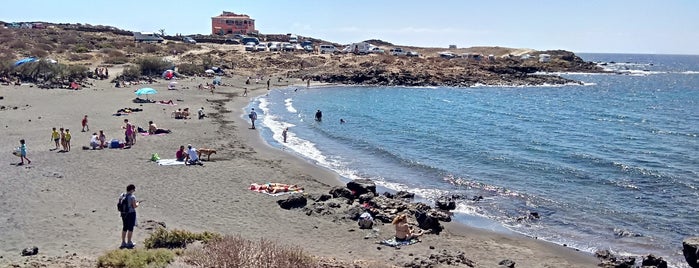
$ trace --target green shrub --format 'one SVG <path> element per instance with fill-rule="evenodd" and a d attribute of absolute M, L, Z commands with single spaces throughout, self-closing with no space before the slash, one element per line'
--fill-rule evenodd
<path fill-rule="evenodd" d="M 104 255 L 99 257 L 97 263 L 97 267 L 129 268 L 143 268 L 147 267 L 158 268 L 165 267 L 174 260 L 175 252 L 170 250 L 162 249 L 147 250 L 141 249 L 125 250 L 117 249 L 108 252 Z"/>
<path fill-rule="evenodd" d="M 67 55 L 67 59 L 70 61 L 79 61 L 88 60 L 92 58 L 92 55 L 88 54 L 76 53 L 70 53 Z"/>
<path fill-rule="evenodd" d="M 156 57 L 148 57 L 140 59 L 136 62 L 138 66 L 139 65 L 142 75 L 150 76 L 159 75 L 172 66 L 172 64 L 160 58 Z"/>
<path fill-rule="evenodd" d="M 129 62 L 129 59 L 125 56 L 109 56 L 104 59 L 104 63 L 109 64 L 124 64 Z"/>
<path fill-rule="evenodd" d="M 162 228 L 160 228 L 144 240 L 144 244 L 146 248 L 185 248 L 187 244 L 191 243 L 195 241 L 199 241 L 206 243 L 213 239 L 217 239 L 221 237 L 219 234 L 210 232 L 196 233 L 183 230 L 177 230 L 177 229 L 169 231 Z"/>
<path fill-rule="evenodd" d="M 140 67 L 136 65 L 137 66 L 129 66 L 124 68 L 121 75 L 121 79 L 125 80 L 126 81 L 132 81 L 137 80 L 139 79 L 141 75 L 141 71 Z"/>
<path fill-rule="evenodd" d="M 204 66 L 196 64 L 190 63 L 184 63 L 178 65 L 178 73 L 185 75 L 192 75 L 203 74 L 205 70 Z"/>
<path fill-rule="evenodd" d="M 73 47 L 72 51 L 76 53 L 85 53 L 89 52 L 89 49 L 84 46 L 81 45 Z"/>

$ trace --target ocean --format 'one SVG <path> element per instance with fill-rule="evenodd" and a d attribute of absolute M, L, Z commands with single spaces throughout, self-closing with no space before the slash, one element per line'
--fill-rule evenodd
<path fill-rule="evenodd" d="M 320 166 L 337 172 L 345 180 L 368 178 L 387 191 L 405 190 L 418 194 L 418 199 L 429 204 L 441 196 L 466 195 L 458 203 L 454 218 L 467 225 L 502 232 L 519 233 L 590 252 L 605 248 L 622 255 L 656 254 L 668 260 L 671 267 L 687 267 L 682 255 L 682 239 L 699 234 L 699 56 L 675 55 L 579 54 L 584 60 L 598 62 L 615 74 L 564 73 L 559 75 L 582 81 L 584 85 L 510 87 L 487 86 L 463 88 L 437 87 L 370 87 L 340 86 L 279 88 L 253 100 L 247 110 L 252 107 L 259 111 L 260 133 L 270 145 L 300 156 Z M 282 130 L 289 127 L 287 143 L 282 143 Z M 322 121 L 313 120 L 317 110 L 322 110 Z M 483 196 L 481 201 L 472 201 L 475 196 Z"/>

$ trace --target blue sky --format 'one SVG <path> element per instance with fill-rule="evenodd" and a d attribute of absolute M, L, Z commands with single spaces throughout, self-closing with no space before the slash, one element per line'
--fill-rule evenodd
<path fill-rule="evenodd" d="M 340 1 L 296 0 L 282 1 L 260 1 L 244 0 L 234 1 L 212 0 L 186 1 L 151 1 L 145 0 L 89 1 L 67 0 L 57 1 L 19 0 L 15 1 L 3 1 L 0 17 L 1 21 L 37 21 L 83 23 L 98 25 L 109 25 L 132 31 L 157 31 L 164 28 L 167 34 L 210 34 L 211 17 L 220 14 L 223 10 L 250 15 L 256 22 L 257 29 L 264 33 L 293 33 L 304 36 L 310 36 L 340 43 L 348 43 L 370 39 L 380 39 L 400 45 L 443 47 L 454 44 L 460 47 L 481 46 L 495 46 L 538 49 L 563 49 L 578 52 L 693 54 L 699 54 L 699 0 L 598 0 L 576 1 L 560 0 L 518 1 L 514 0 L 378 1 L 362 0 Z"/>

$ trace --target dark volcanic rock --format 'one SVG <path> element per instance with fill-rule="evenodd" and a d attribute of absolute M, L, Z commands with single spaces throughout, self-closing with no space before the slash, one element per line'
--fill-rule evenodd
<path fill-rule="evenodd" d="M 352 193 L 349 189 L 344 187 L 337 186 L 330 189 L 329 193 L 334 198 L 343 197 L 352 200 L 354 199 L 354 195 Z"/>
<path fill-rule="evenodd" d="M 37 248 L 39 247 L 33 246 L 35 247 L 26 248 L 22 250 L 21 255 L 22 256 L 29 256 L 38 254 L 39 249 Z"/>
<path fill-rule="evenodd" d="M 456 203 L 453 199 L 449 198 L 440 198 L 435 202 L 435 206 L 440 209 L 445 210 L 454 210 L 456 207 Z"/>
<path fill-rule="evenodd" d="M 398 191 L 394 196 L 394 198 L 414 198 L 414 193 L 412 193 L 405 191 Z"/>
<path fill-rule="evenodd" d="M 363 194 L 370 193 L 374 195 L 376 195 L 376 187 L 375 183 L 371 180 L 367 179 L 356 179 L 358 180 L 354 180 L 347 183 L 347 188 L 354 193 L 354 196 L 359 196 Z"/>
<path fill-rule="evenodd" d="M 642 265 L 644 267 L 649 266 L 653 266 L 657 268 L 667 268 L 667 262 L 661 258 L 655 256 L 651 254 L 643 258 Z"/>
<path fill-rule="evenodd" d="M 692 268 L 699 268 L 699 237 L 690 237 L 683 240 L 683 252 L 685 259 Z"/>
<path fill-rule="evenodd" d="M 498 263 L 499 266 L 504 267 L 510 268 L 514 268 L 516 263 L 514 261 L 507 259 L 503 260 Z"/>
<path fill-rule="evenodd" d="M 286 199 L 278 200 L 277 202 L 280 207 L 284 209 L 288 209 L 305 207 L 307 203 L 307 200 L 305 196 L 301 194 L 292 194 Z"/>
<path fill-rule="evenodd" d="M 435 234 L 439 234 L 443 229 L 443 227 L 436 216 L 428 212 L 418 211 L 415 214 L 418 225 L 421 229 L 430 230 Z"/>

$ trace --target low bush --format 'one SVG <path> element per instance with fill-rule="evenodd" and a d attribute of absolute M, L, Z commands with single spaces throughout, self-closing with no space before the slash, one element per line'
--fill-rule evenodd
<path fill-rule="evenodd" d="M 192 75 L 203 74 L 205 70 L 204 66 L 196 64 L 190 63 L 184 63 L 178 65 L 178 73 L 185 75 Z"/>
<path fill-rule="evenodd" d="M 142 75 L 150 76 L 159 75 L 166 70 L 172 66 L 172 63 L 166 61 L 160 58 L 156 57 L 147 57 L 145 58 L 139 59 L 136 63 L 140 68 Z"/>
<path fill-rule="evenodd" d="M 104 58 L 104 63 L 109 64 L 124 64 L 129 62 L 129 61 L 128 57 L 124 56 L 115 56 L 117 57 L 111 56 L 107 56 L 109 57 Z"/>
<path fill-rule="evenodd" d="M 301 248 L 294 246 L 286 246 L 267 240 L 252 241 L 236 236 L 228 236 L 208 243 L 203 248 L 185 252 L 184 261 L 198 267 L 234 267 L 245 268 L 268 267 L 290 268 L 293 267 L 318 267 L 318 261 L 310 255 L 304 252 Z"/>
<path fill-rule="evenodd" d="M 128 268 L 143 268 L 145 267 L 160 268 L 168 267 L 166 266 L 175 259 L 175 252 L 164 249 L 139 249 L 127 250 L 117 249 L 108 252 L 104 255 L 99 257 L 97 261 L 97 267 Z"/>
<path fill-rule="evenodd" d="M 67 59 L 70 61 L 80 61 L 92 59 L 92 55 L 91 54 L 79 53 L 70 53 L 67 55 Z"/>
<path fill-rule="evenodd" d="M 169 231 L 162 228 L 160 228 L 144 240 L 144 244 L 146 248 L 166 248 L 170 249 L 175 248 L 185 248 L 187 244 L 197 241 L 200 241 L 206 243 L 210 241 L 222 237 L 218 234 L 209 232 L 195 233 L 183 230 L 177 230 L 177 229 Z"/>
<path fill-rule="evenodd" d="M 89 52 L 89 49 L 84 46 L 81 45 L 73 47 L 72 51 L 76 53 L 85 53 Z"/>
<path fill-rule="evenodd" d="M 141 70 L 139 66 L 129 66 L 125 68 L 124 68 L 120 77 L 120 79 L 127 81 L 134 81 L 139 79 L 141 75 Z"/>

